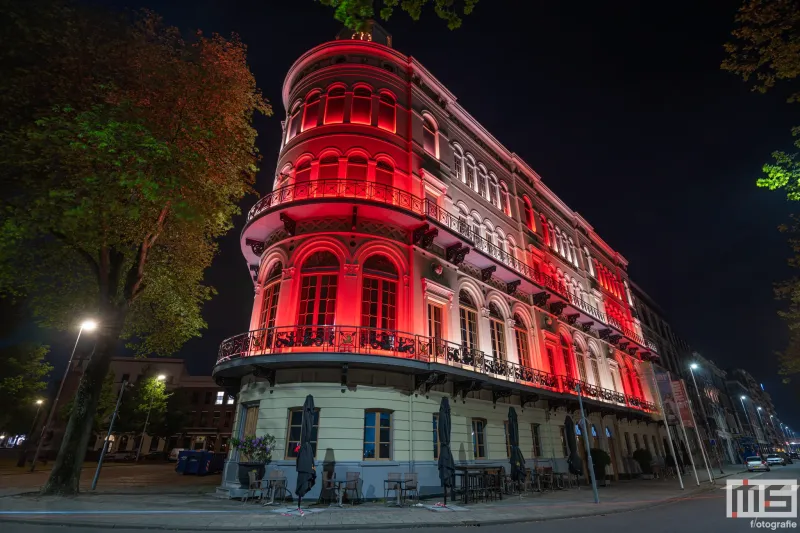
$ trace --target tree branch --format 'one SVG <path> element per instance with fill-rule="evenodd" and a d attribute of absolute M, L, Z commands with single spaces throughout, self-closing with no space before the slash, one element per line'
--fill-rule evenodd
<path fill-rule="evenodd" d="M 168 202 L 162 209 L 156 222 L 156 226 L 155 230 L 146 236 L 143 240 L 138 249 L 135 261 L 128 272 L 124 293 L 124 297 L 128 303 L 133 302 L 143 289 L 143 279 L 144 271 L 147 261 L 149 252 L 162 232 L 166 218 L 172 203 Z"/>
<path fill-rule="evenodd" d="M 97 278 L 99 283 L 101 281 L 99 264 L 90 253 L 77 246 L 68 239 L 67 236 L 62 233 L 55 230 L 50 230 L 50 233 L 55 237 L 74 250 L 85 260 Z"/>

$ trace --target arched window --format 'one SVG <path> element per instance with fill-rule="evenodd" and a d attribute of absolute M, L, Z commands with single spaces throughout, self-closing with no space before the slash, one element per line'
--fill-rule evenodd
<path fill-rule="evenodd" d="M 300 302 L 298 308 L 298 325 L 307 327 L 303 329 L 303 336 L 315 335 L 308 326 L 326 326 L 335 324 L 335 307 L 337 295 L 338 282 L 339 260 L 329 251 L 319 251 L 310 255 L 303 264 L 301 271 L 301 279 Z M 321 335 L 321 330 L 317 329 L 317 335 Z"/>
<path fill-rule="evenodd" d="M 454 162 L 454 166 L 456 177 L 459 181 L 465 182 L 464 161 L 463 153 L 458 145 L 453 145 Z"/>
<path fill-rule="evenodd" d="M 530 199 L 526 196 L 523 197 L 524 205 L 524 209 L 525 223 L 528 228 L 535 231 L 534 214 Z"/>
<path fill-rule="evenodd" d="M 627 281 L 623 279 L 623 283 L 627 301 L 629 305 L 633 306 L 634 305 L 631 291 Z"/>
<path fill-rule="evenodd" d="M 476 167 L 475 162 L 471 155 L 467 154 L 465 164 L 465 169 L 466 173 L 465 180 L 467 186 L 474 190 L 476 186 Z"/>
<path fill-rule="evenodd" d="M 600 376 L 598 358 L 595 347 L 590 344 L 590 363 L 592 372 L 593 384 L 598 387 L 602 387 Z"/>
<path fill-rule="evenodd" d="M 423 114 L 423 148 L 430 154 L 438 159 L 438 127 L 434 119 L 429 114 Z"/>
<path fill-rule="evenodd" d="M 365 157 L 358 155 L 352 155 L 348 158 L 347 165 L 347 180 L 363 181 L 367 181 L 368 169 L 368 163 Z"/>
<path fill-rule="evenodd" d="M 586 363 L 585 353 L 582 346 L 579 342 L 575 341 L 574 343 L 575 357 L 576 357 L 579 375 L 580 380 L 581 380 L 585 383 L 587 382 Z"/>
<path fill-rule="evenodd" d="M 494 174 L 490 173 L 489 178 L 489 191 L 491 199 L 492 204 L 499 209 L 502 209 L 501 203 L 500 196 L 499 184 L 497 178 Z"/>
<path fill-rule="evenodd" d="M 569 343 L 567 339 L 563 334 L 560 338 L 561 348 L 561 353 L 563 361 L 565 372 L 566 377 L 574 377 L 574 368 L 572 360 L 572 356 Z"/>
<path fill-rule="evenodd" d="M 461 290 L 459 293 L 459 309 L 460 325 L 462 346 L 470 350 L 478 350 L 477 308 L 473 300 L 467 291 Z"/>
<path fill-rule="evenodd" d="M 385 255 L 377 254 L 369 257 L 363 264 L 361 323 L 361 327 L 375 328 L 392 331 L 396 329 L 397 283 L 398 275 L 397 270 L 392 262 Z"/>
<path fill-rule="evenodd" d="M 311 173 L 311 163 L 310 159 L 306 159 L 299 164 L 295 169 L 295 183 L 302 183 L 310 181 Z"/>
<path fill-rule="evenodd" d="M 372 102 L 372 94 L 369 88 L 359 87 L 354 90 L 352 100 L 352 107 L 350 120 L 352 123 L 365 124 L 371 124 Z"/>
<path fill-rule="evenodd" d="M 594 261 L 587 246 L 584 246 L 583 249 L 589 273 L 592 277 L 596 277 L 596 274 L 594 265 Z"/>
<path fill-rule="evenodd" d="M 274 327 L 277 313 L 282 269 L 282 264 L 278 261 L 270 270 L 264 283 L 262 291 L 262 301 L 259 319 L 258 329 L 263 330 Z"/>
<path fill-rule="evenodd" d="M 301 131 L 305 131 L 316 126 L 318 120 L 320 104 L 320 93 L 316 90 L 307 97 L 304 108 L 302 128 Z"/>
<path fill-rule="evenodd" d="M 339 158 L 335 155 L 326 155 L 320 160 L 319 167 L 319 180 L 337 180 L 339 177 Z"/>
<path fill-rule="evenodd" d="M 327 96 L 324 123 L 327 124 L 343 123 L 345 100 L 345 88 L 340 86 L 329 89 Z"/>
<path fill-rule="evenodd" d="M 636 386 L 637 390 L 637 394 L 639 398 L 644 399 L 644 392 L 640 375 L 639 374 L 638 370 L 634 369 L 633 372 L 634 379 Z"/>
<path fill-rule="evenodd" d="M 487 194 L 487 175 L 485 167 L 481 163 L 478 166 L 478 192 L 483 198 L 488 200 L 489 198 Z"/>
<path fill-rule="evenodd" d="M 514 329 L 517 352 L 520 364 L 529 368 L 533 368 L 528 340 L 528 330 L 525 323 L 519 315 L 515 313 L 514 317 L 515 323 Z"/>
<path fill-rule="evenodd" d="M 556 234 L 556 230 L 554 224 L 548 220 L 548 223 L 550 235 L 550 243 L 551 247 L 554 251 L 558 252 L 558 235 Z"/>
<path fill-rule="evenodd" d="M 616 392 L 622 392 L 619 387 L 621 382 L 619 374 L 619 368 L 615 365 L 610 365 L 609 370 L 609 374 L 611 379 L 612 389 Z"/>
<path fill-rule="evenodd" d="M 544 241 L 546 246 L 551 246 L 551 242 L 552 238 L 550 231 L 549 226 L 545 217 L 542 213 L 540 216 L 540 220 L 542 227 L 543 231 L 543 235 Z"/>
<path fill-rule="evenodd" d="M 378 117 L 378 127 L 393 133 L 396 131 L 396 103 L 394 97 L 390 94 L 385 92 L 380 94 Z"/>
<path fill-rule="evenodd" d="M 492 355 L 495 360 L 506 360 L 506 347 L 504 321 L 502 316 L 496 306 L 493 303 L 489 305 L 489 314 L 492 351 Z"/>
<path fill-rule="evenodd" d="M 289 113 L 286 140 L 287 144 L 300 130 L 301 115 L 301 111 L 303 108 L 301 102 L 296 102 Z"/>
<path fill-rule="evenodd" d="M 501 182 L 500 185 L 501 204 L 502 204 L 501 208 L 506 216 L 512 216 L 510 202 L 510 195 L 507 186 L 505 182 Z"/>
<path fill-rule="evenodd" d="M 377 162 L 375 173 L 375 183 L 381 185 L 391 187 L 393 184 L 394 168 L 390 162 L 384 160 Z"/>
<path fill-rule="evenodd" d="M 572 237 L 568 237 L 569 247 L 571 253 L 572 263 L 577 267 L 579 266 L 579 262 L 578 257 L 577 250 L 573 240 Z"/>

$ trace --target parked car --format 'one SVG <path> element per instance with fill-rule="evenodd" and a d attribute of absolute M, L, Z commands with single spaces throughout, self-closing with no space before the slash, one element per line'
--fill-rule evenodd
<path fill-rule="evenodd" d="M 170 452 L 168 457 L 168 461 L 173 462 L 177 462 L 178 460 L 179 452 L 186 450 L 183 448 L 173 448 Z"/>
<path fill-rule="evenodd" d="M 760 470 L 770 472 L 770 467 L 766 460 L 759 456 L 751 456 L 747 457 L 745 461 L 748 472 L 752 472 Z"/>
<path fill-rule="evenodd" d="M 126 462 L 135 460 L 135 453 L 131 451 L 118 451 L 116 452 L 112 452 L 105 455 L 104 461 L 113 462 Z"/>
<path fill-rule="evenodd" d="M 771 466 L 777 465 L 786 466 L 786 462 L 784 458 L 777 454 L 768 454 L 766 458 L 767 464 Z"/>
<path fill-rule="evenodd" d="M 789 454 L 790 458 L 795 459 L 800 459 L 800 454 L 799 454 L 796 452 L 790 452 Z"/>
<path fill-rule="evenodd" d="M 786 464 L 793 464 L 793 461 L 789 454 L 781 452 L 778 454 L 784 459 Z"/>

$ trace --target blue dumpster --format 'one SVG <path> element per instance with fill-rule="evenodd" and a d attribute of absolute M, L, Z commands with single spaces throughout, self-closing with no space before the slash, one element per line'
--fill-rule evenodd
<path fill-rule="evenodd" d="M 202 464 L 204 451 L 192 451 L 187 455 L 186 464 L 183 473 L 185 475 L 198 475 L 201 462 Z"/>
<path fill-rule="evenodd" d="M 198 452 L 197 465 L 197 475 L 202 475 L 213 474 L 221 471 L 224 463 L 224 454 L 217 454 L 212 451 L 203 451 Z"/>
<path fill-rule="evenodd" d="M 175 470 L 178 473 L 185 474 L 188 461 L 189 457 L 196 453 L 190 450 L 184 450 L 179 452 Z"/>

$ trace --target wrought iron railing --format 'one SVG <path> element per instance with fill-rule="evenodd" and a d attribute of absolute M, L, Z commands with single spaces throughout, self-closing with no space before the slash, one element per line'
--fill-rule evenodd
<path fill-rule="evenodd" d="M 334 180 L 316 180 L 294 183 L 277 189 L 261 198 L 248 212 L 248 222 L 260 214 L 276 206 L 292 202 L 319 199 L 358 199 L 387 204 L 408 210 L 420 215 L 423 214 L 423 200 L 407 191 L 379 183 L 359 180 L 338 179 Z"/>
<path fill-rule="evenodd" d="M 579 383 L 581 395 L 603 401 L 626 405 L 626 396 L 619 392 L 606 389 L 573 378 L 557 375 L 515 363 L 494 358 L 479 350 L 441 339 L 391 330 L 354 326 L 303 326 L 299 325 L 255 330 L 226 339 L 221 343 L 216 364 L 242 358 L 288 353 L 323 352 L 362 354 L 401 358 L 460 367 L 476 373 L 540 388 L 577 394 Z M 628 404 L 644 410 L 656 411 L 654 407 L 643 406 L 641 399 L 635 406 L 629 398 Z"/>
<path fill-rule="evenodd" d="M 581 298 L 578 297 L 571 293 L 568 294 L 570 303 L 584 312 L 589 315 L 602 322 L 606 322 L 606 315 L 597 308 L 593 306 Z"/>

